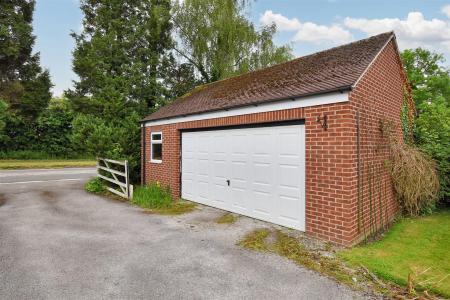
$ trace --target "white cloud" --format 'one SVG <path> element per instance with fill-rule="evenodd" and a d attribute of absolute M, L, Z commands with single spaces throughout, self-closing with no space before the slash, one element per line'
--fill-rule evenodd
<path fill-rule="evenodd" d="M 292 32 L 291 41 L 296 42 L 310 43 L 315 45 L 326 44 L 337 45 L 346 43 L 353 40 L 353 34 L 357 34 L 358 31 L 370 36 L 389 31 L 394 31 L 397 37 L 400 49 L 423 47 L 438 52 L 443 53 L 450 59 L 450 5 L 445 5 L 441 10 L 448 18 L 436 18 L 428 19 L 420 12 L 411 12 L 404 18 L 382 18 L 376 19 L 347 17 L 342 19 L 335 24 L 321 24 L 309 22 L 303 22 L 296 18 L 288 18 L 281 14 L 268 10 L 260 17 L 260 23 L 264 25 L 275 23 L 279 31 L 286 32 Z"/>
<path fill-rule="evenodd" d="M 319 25 L 310 22 L 302 23 L 302 28 L 296 34 L 293 41 L 306 41 L 310 42 L 319 43 L 328 41 L 337 44 L 347 43 L 353 40 L 352 34 L 338 25 L 327 26 L 323 25 Z"/>
<path fill-rule="evenodd" d="M 279 31 L 289 31 L 296 32 L 292 39 L 294 41 L 300 41 L 311 42 L 317 44 L 323 43 L 340 44 L 350 42 L 353 38 L 352 34 L 347 30 L 338 25 L 333 25 L 329 26 L 316 24 L 317 23 L 307 22 L 303 23 L 296 18 L 290 19 L 280 14 L 274 13 L 270 10 L 267 10 L 260 18 L 260 22 L 264 25 L 268 25 L 274 23 L 276 24 Z"/>
<path fill-rule="evenodd" d="M 449 19 L 450 17 L 450 5 L 445 5 L 447 6 L 442 7 L 442 10 L 441 10 Z"/>
<path fill-rule="evenodd" d="M 347 28 L 359 30 L 369 35 L 373 35 L 387 31 L 394 30 L 398 38 L 399 44 L 401 48 L 406 48 L 425 47 L 434 49 L 439 51 L 450 52 L 450 20 L 433 19 L 429 20 L 425 19 L 421 12 L 410 12 L 406 19 L 392 18 L 376 19 L 354 18 L 348 17 L 344 19 L 344 24 Z"/>
<path fill-rule="evenodd" d="M 302 25 L 298 19 L 297 18 L 289 19 L 286 17 L 280 14 L 273 13 L 273 11 L 269 10 L 268 9 L 260 18 L 260 22 L 265 25 L 269 25 L 273 23 L 277 24 L 277 29 L 281 31 L 295 31 L 300 29 Z"/>

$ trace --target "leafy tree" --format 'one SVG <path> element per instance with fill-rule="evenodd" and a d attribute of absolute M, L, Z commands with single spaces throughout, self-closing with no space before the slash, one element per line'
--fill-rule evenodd
<path fill-rule="evenodd" d="M 445 61 L 443 55 L 441 54 L 434 53 L 425 49 L 418 48 L 404 50 L 401 55 L 404 67 L 413 90 L 413 95 L 417 109 L 420 109 L 422 103 L 432 101 L 438 97 L 443 97 L 448 102 L 450 98 L 450 79 L 448 71 L 443 68 L 442 65 Z"/>
<path fill-rule="evenodd" d="M 115 159 L 128 159 L 131 171 L 131 179 L 136 182 L 139 181 L 140 171 L 139 173 L 140 163 L 140 131 L 137 124 L 141 117 L 135 112 L 121 119 L 111 122 L 91 114 L 78 114 L 73 121 L 73 131 L 71 137 L 71 141 L 75 151 L 79 153 L 82 152 L 94 156 L 103 156 Z"/>
<path fill-rule="evenodd" d="M 449 71 L 442 66 L 444 62 L 443 56 L 424 49 L 419 48 L 412 50 L 406 50 L 401 53 L 404 66 L 413 91 L 413 96 L 417 110 L 417 116 L 415 122 L 414 135 L 415 141 L 422 150 L 428 154 L 436 161 L 439 173 L 439 179 L 441 187 L 440 196 L 442 200 L 450 202 L 450 96 L 450 76 Z"/>
<path fill-rule="evenodd" d="M 160 102 L 156 103 L 155 109 L 168 102 L 183 95 L 189 91 L 193 89 L 198 85 L 202 83 L 195 75 L 195 70 L 192 64 L 188 63 L 178 62 L 171 54 L 168 59 L 163 66 L 163 74 L 165 90 L 164 96 Z"/>
<path fill-rule="evenodd" d="M 67 96 L 71 99 L 76 110 L 85 113 L 91 113 L 106 119 L 122 118 L 137 110 L 144 116 L 162 94 L 163 87 L 160 78 L 160 68 L 166 56 L 167 50 L 171 45 L 170 0 L 133 0 L 129 1 L 115 0 L 81 0 L 81 9 L 84 14 L 83 29 L 80 34 L 72 33 L 76 44 L 73 61 L 73 68 L 80 78 L 75 84 L 75 89 L 67 92 Z"/>
<path fill-rule="evenodd" d="M 17 0 L 5 0 L 0 3 L 0 81 L 2 84 L 16 80 L 18 76 L 17 72 L 31 56 L 32 48 L 34 41 L 34 37 L 32 34 L 32 20 L 35 1 Z"/>
<path fill-rule="evenodd" d="M 31 123 L 25 118 L 13 112 L 8 111 L 6 115 L 5 126 L 3 133 L 3 137 L 0 141 L 0 147 L 3 151 L 32 150 L 36 150 L 38 142 L 35 132 L 35 123 Z"/>
<path fill-rule="evenodd" d="M 4 131 L 6 125 L 6 121 L 8 112 L 7 110 L 8 106 L 7 105 L 4 101 L 0 99 L 0 145 L 6 138 Z"/>
<path fill-rule="evenodd" d="M 443 97 L 439 97 L 430 102 L 423 102 L 419 108 L 422 111 L 416 120 L 416 136 L 417 142 L 420 148 L 434 158 L 437 163 L 438 170 L 440 175 L 440 198 L 450 202 L 450 108 L 448 104 L 448 98 L 446 101 Z"/>
<path fill-rule="evenodd" d="M 35 41 L 35 37 L 32 33 L 32 25 L 33 13 L 35 4 L 35 0 L 5 0 L 0 2 L 0 95 L 9 105 L 10 109 L 16 112 L 21 116 L 33 121 L 46 106 L 51 97 L 50 89 L 52 85 L 48 71 L 43 71 L 40 65 L 40 60 L 39 53 L 32 54 L 32 50 Z"/>
<path fill-rule="evenodd" d="M 179 43 L 174 47 L 174 51 L 183 59 L 194 67 L 203 82 L 207 83 L 286 61 L 292 58 L 291 50 L 289 46 L 276 47 L 272 40 L 276 30 L 275 24 L 263 28 L 258 32 L 252 23 L 245 17 L 245 11 L 250 2 L 243 0 L 213 0 L 209 1 L 197 0 L 185 0 L 175 4 L 173 21 Z"/>
<path fill-rule="evenodd" d="M 67 156 L 73 153 L 70 138 L 74 113 L 69 104 L 67 99 L 63 98 L 53 98 L 50 102 L 48 107 L 39 117 L 37 121 L 36 134 L 39 140 L 38 146 L 39 150 L 55 156 Z"/>

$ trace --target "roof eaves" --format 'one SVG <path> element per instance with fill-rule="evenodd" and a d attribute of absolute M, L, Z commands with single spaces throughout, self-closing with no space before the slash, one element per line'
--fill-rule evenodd
<path fill-rule="evenodd" d="M 237 105 L 224 108 L 208 110 L 200 112 L 194 113 L 176 115 L 171 117 L 164 117 L 152 119 L 149 120 L 144 118 L 138 122 L 141 123 L 149 123 L 154 121 L 167 120 L 194 115 L 200 115 L 206 113 L 214 112 L 219 111 L 227 111 L 233 109 L 237 109 L 250 106 L 257 106 L 261 104 L 271 103 L 279 101 L 288 100 L 294 100 L 311 96 L 315 96 L 320 95 L 337 92 L 343 92 L 352 90 L 352 85 L 342 86 L 337 88 L 310 93 L 306 93 L 298 95 L 287 97 L 275 98 L 268 100 L 253 103 L 249 104 Z"/>

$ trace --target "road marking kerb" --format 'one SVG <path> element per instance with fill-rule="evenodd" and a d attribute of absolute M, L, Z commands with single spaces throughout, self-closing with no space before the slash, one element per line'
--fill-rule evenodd
<path fill-rule="evenodd" d="M 82 178 L 74 178 L 72 179 L 60 179 L 50 180 L 32 181 L 28 181 L 14 182 L 4 183 L 0 183 L 0 185 L 5 185 L 18 184 L 35 183 L 53 182 L 64 181 L 78 181 L 85 180 Z"/>

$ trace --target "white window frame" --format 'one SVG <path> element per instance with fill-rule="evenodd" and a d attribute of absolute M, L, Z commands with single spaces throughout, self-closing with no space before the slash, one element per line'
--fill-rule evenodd
<path fill-rule="evenodd" d="M 161 144 L 161 157 L 162 155 L 162 145 L 163 137 L 162 132 L 151 132 L 150 153 L 150 161 L 153 163 L 162 163 L 162 160 L 154 159 L 153 158 L 153 145 L 156 144 Z M 161 137 L 161 139 L 159 140 L 155 140 L 153 139 L 154 135 L 160 135 Z"/>

